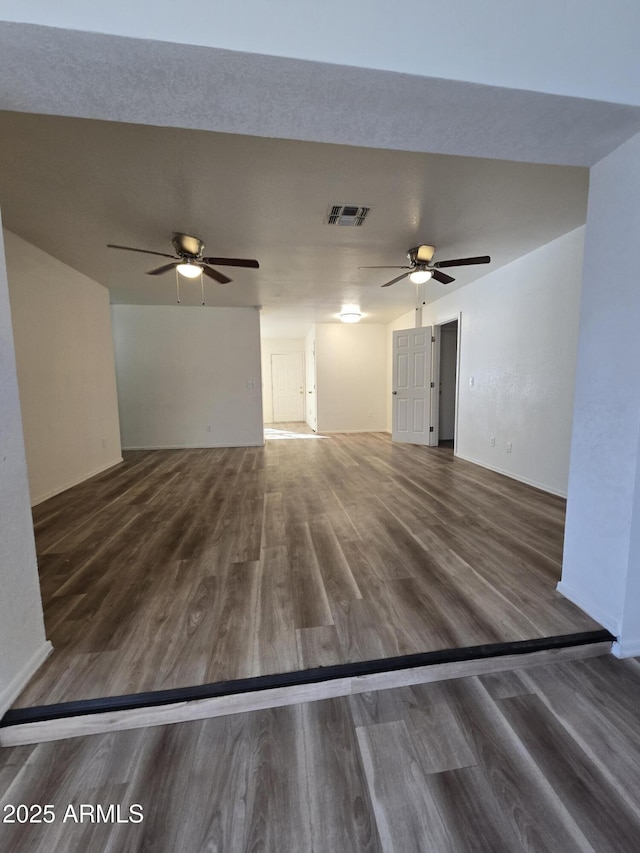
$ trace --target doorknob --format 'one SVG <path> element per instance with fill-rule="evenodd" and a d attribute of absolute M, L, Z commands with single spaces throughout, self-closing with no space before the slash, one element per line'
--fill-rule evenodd
<path fill-rule="evenodd" d="M 393 396 L 394 395 L 397 395 L 397 391 L 392 391 Z"/>

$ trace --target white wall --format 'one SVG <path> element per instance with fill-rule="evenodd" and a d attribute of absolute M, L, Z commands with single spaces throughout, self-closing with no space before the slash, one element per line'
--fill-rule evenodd
<path fill-rule="evenodd" d="M 272 371 L 271 366 L 271 355 L 298 352 L 304 355 L 305 349 L 305 339 L 283 339 L 263 338 L 261 344 L 262 385 L 263 397 L 263 415 L 265 423 L 271 423 L 273 419 Z"/>
<path fill-rule="evenodd" d="M 414 309 L 399 317 L 387 326 L 387 349 L 385 397 L 386 401 L 386 431 L 391 433 L 393 420 L 392 392 L 393 370 L 393 360 L 392 356 L 393 338 L 393 332 L 400 330 L 414 328 L 416 327 L 416 321 L 417 311 Z"/>
<path fill-rule="evenodd" d="M 6 257 L 23 425 L 32 505 L 58 493 L 121 461 L 121 453 L 109 297 L 105 288 L 10 232 L 5 232 Z"/>
<path fill-rule="evenodd" d="M 2 402 L 0 406 L 0 566 L 1 574 L 0 609 L 0 718 L 50 650 L 50 646 L 45 640 L 41 601 L 38 580 L 27 474 L 16 369 L 7 278 L 3 244 L 0 239 L 0 398 Z"/>
<path fill-rule="evenodd" d="M 561 591 L 621 638 L 618 653 L 640 655 L 640 275 L 638 271 L 637 247 L 640 230 L 640 135 L 636 136 L 591 169 L 587 224 L 581 320 L 563 570 Z"/>
<path fill-rule="evenodd" d="M 261 0 L 217 0 L 213 3 L 185 0 L 180 5 L 181 20 L 197 22 L 197 26 L 176 26 L 175 5 L 167 0 L 131 0 L 127 4 L 79 3 L 73 0 L 45 3 L 40 0 L 0 0 L 0 19 L 117 35 L 220 47 L 227 49 L 393 71 L 634 104 L 640 103 L 640 66 L 637 61 L 637 46 L 640 35 L 640 5 L 630 0 L 573 0 L 569 2 L 539 0 L 534 4 L 514 4 L 512 0 L 400 0 L 390 4 L 389 0 L 325 0 L 321 4 L 307 0 L 273 0 L 269 4 Z M 407 31 L 435 34 L 424 48 L 407 49 Z M 606 62 L 593 60 L 606 55 Z"/>
<path fill-rule="evenodd" d="M 384 431 L 386 427 L 386 384 L 388 353 L 388 326 L 378 324 L 340 324 L 316 324 L 316 359 L 317 415 L 318 431 Z"/>
<path fill-rule="evenodd" d="M 584 229 L 580 228 L 448 295 L 425 307 L 423 314 L 424 326 L 444 321 L 462 312 L 460 336 L 460 370 L 457 455 L 557 494 L 565 495 L 567 487 L 579 316 Z M 512 442 L 512 453 L 506 453 L 507 442 Z M 490 445 L 492 435 L 496 440 L 495 448 Z"/>
<path fill-rule="evenodd" d="M 116 305 L 112 307 L 118 390 L 123 448 L 140 448 L 227 446 L 250 446 L 263 444 L 259 312 L 253 308 L 219 308 L 179 306 L 144 306 Z"/>

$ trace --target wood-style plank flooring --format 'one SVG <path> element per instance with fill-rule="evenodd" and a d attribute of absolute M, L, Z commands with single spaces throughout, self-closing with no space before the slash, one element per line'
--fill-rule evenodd
<path fill-rule="evenodd" d="M 34 520 L 47 632 L 56 650 L 15 703 L 18 707 L 192 685 L 354 661 L 592 630 L 600 627 L 554 590 L 560 575 L 565 501 L 452 456 L 451 450 L 394 444 L 386 434 L 305 435 L 295 424 L 273 429 L 264 447 L 128 452 L 123 464 L 35 507 Z"/>
<path fill-rule="evenodd" d="M 0 750 L 0 812 L 6 805 L 51 803 L 56 819 L 52 824 L 0 824 L 0 848 L 15 853 L 73 853 L 77 851 L 184 853 L 265 851 L 269 853 L 512 853 L 637 853 L 640 834 L 640 663 L 608 656 L 264 710 L 214 719 Z M 62 821 L 69 805 L 120 805 L 122 824 Z M 132 803 L 142 806 L 142 823 L 126 823 Z"/>

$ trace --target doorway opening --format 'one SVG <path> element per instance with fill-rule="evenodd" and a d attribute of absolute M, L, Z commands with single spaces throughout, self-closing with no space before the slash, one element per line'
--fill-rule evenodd
<path fill-rule="evenodd" d="M 434 326 L 435 345 L 434 362 L 434 418 L 435 446 L 452 449 L 455 453 L 457 430 L 457 416 L 459 337 L 459 317 Z"/>

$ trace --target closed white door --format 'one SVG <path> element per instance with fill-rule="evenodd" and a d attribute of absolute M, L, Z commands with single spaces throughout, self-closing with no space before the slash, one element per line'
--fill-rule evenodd
<path fill-rule="evenodd" d="M 274 422 L 304 421 L 304 354 L 300 352 L 279 354 L 272 354 L 271 359 L 272 374 L 273 416 Z"/>
<path fill-rule="evenodd" d="M 392 419 L 392 437 L 393 441 L 429 445 L 430 411 L 431 355 L 432 327 L 424 327 L 414 329 L 393 331 L 393 371 L 392 392 L 393 396 Z"/>

